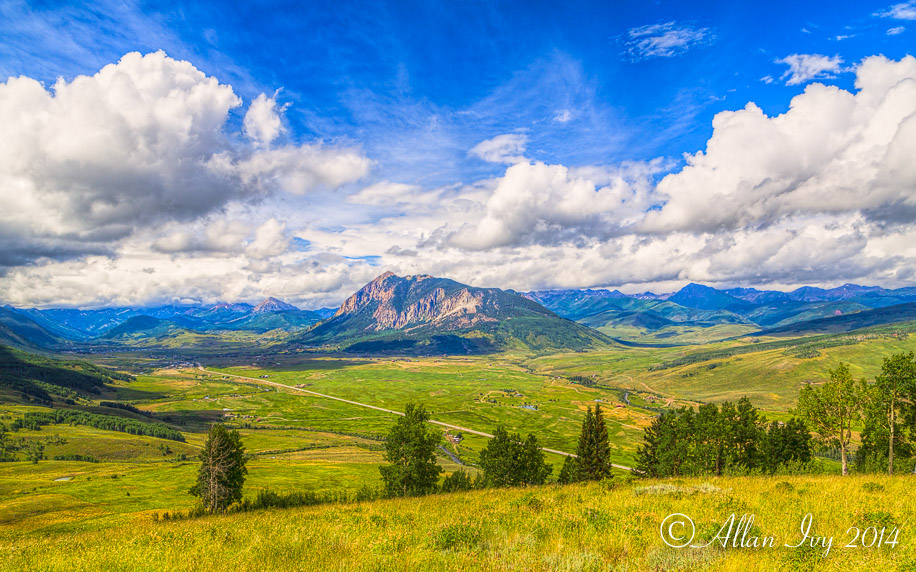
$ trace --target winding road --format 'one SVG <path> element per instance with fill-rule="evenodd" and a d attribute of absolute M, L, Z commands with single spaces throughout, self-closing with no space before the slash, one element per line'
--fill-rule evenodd
<path fill-rule="evenodd" d="M 327 399 L 335 400 L 353 405 L 397 415 L 403 416 L 404 413 L 363 403 L 332 396 L 296 387 L 271 381 L 261 378 L 254 378 L 242 376 L 215 371 L 205 369 L 201 364 L 198 364 L 198 369 L 204 372 L 247 380 L 262 384 L 285 388 L 291 390 Z M 493 439 L 493 435 L 467 428 L 434 420 L 429 420 L 429 423 Z M 576 457 L 575 454 L 565 452 L 553 449 L 542 447 L 543 451 L 569 457 Z M 631 471 L 632 468 L 616 464 L 612 464 L 613 467 L 623 470 Z"/>

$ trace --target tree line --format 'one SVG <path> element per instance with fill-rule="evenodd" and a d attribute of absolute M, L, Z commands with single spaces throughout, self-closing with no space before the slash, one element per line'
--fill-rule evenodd
<path fill-rule="evenodd" d="M 695 475 L 721 475 L 736 472 L 762 471 L 772 473 L 791 464 L 805 464 L 811 460 L 811 438 L 807 427 L 802 419 L 794 418 L 785 424 L 775 421 L 768 423 L 746 397 L 736 403 L 726 402 L 719 406 L 715 404 L 703 404 L 696 411 L 687 407 L 663 413 L 645 431 L 642 445 L 638 449 L 636 459 L 636 473 L 645 477 L 661 477 Z"/>
<path fill-rule="evenodd" d="M 792 417 L 788 422 L 767 421 L 745 396 L 736 403 L 702 404 L 696 410 L 686 407 L 661 413 L 644 432 L 643 442 L 637 450 L 635 474 L 644 477 L 659 477 L 757 472 L 773 473 L 790 467 L 804 471 L 813 458 L 814 445 L 838 447 L 844 476 L 848 473 L 848 454 L 854 428 L 864 427 L 856 461 L 861 471 L 886 464 L 888 472 L 893 473 L 896 459 L 913 456 L 916 437 L 916 358 L 911 351 L 884 358 L 881 372 L 873 382 L 852 379 L 848 364 L 839 363 L 825 383 L 804 385 Z M 435 453 L 442 440 L 441 432 L 429 424 L 430 414 L 423 406 L 409 403 L 385 439 L 385 465 L 379 466 L 383 485 L 379 493 L 363 486 L 356 499 L 417 496 L 479 488 L 536 485 L 545 484 L 554 469 L 546 461 L 537 437 L 530 433 L 524 437 L 499 426 L 479 456 L 479 473 L 473 478 L 462 468 L 440 480 L 442 470 Z M 202 512 L 222 512 L 235 502 L 241 505 L 247 458 L 238 432 L 216 424 L 212 428 L 200 456 L 201 465 L 191 493 L 202 499 Z M 593 407 L 588 407 L 581 427 L 575 456 L 567 456 L 556 479 L 559 484 L 613 478 L 608 430 L 599 402 Z M 314 504 L 323 501 L 314 494 L 293 493 L 285 496 L 266 492 L 244 508 Z"/>
<path fill-rule="evenodd" d="M 865 472 L 887 469 L 888 474 L 893 474 L 900 458 L 912 458 L 916 441 L 916 355 L 912 352 L 900 353 L 884 358 L 881 373 L 872 381 L 853 378 L 848 364 L 841 363 L 829 372 L 829 380 L 822 384 L 809 384 L 801 389 L 795 413 L 807 420 L 820 444 L 839 448 L 843 476 L 849 473 L 849 454 L 854 430 L 862 426 L 861 445 L 855 455 L 856 469 Z"/>
<path fill-rule="evenodd" d="M 796 408 L 790 411 L 794 417 L 786 423 L 767 422 L 745 397 L 736 404 L 703 404 L 695 411 L 687 407 L 663 413 L 645 430 L 643 442 L 637 453 L 637 473 L 643 476 L 656 477 L 691 475 L 718 475 L 737 472 L 775 472 L 790 466 L 805 471 L 816 447 L 829 447 L 838 450 L 842 475 L 849 475 L 852 438 L 855 431 L 861 428 L 861 445 L 855 453 L 855 467 L 861 472 L 884 470 L 893 475 L 901 457 L 912 461 L 916 448 L 916 357 L 913 352 L 900 353 L 884 358 L 880 374 L 872 381 L 853 378 L 848 364 L 842 363 L 828 371 L 829 379 L 822 383 L 809 383 L 801 388 Z"/>
<path fill-rule="evenodd" d="M 499 426 L 480 454 L 479 461 L 480 470 L 474 478 L 462 468 L 440 480 L 443 470 L 437 461 L 436 450 L 442 440 L 441 431 L 429 424 L 429 413 L 423 406 L 408 403 L 404 413 L 390 430 L 385 441 L 385 465 L 379 466 L 382 488 L 376 492 L 364 486 L 356 495 L 357 501 L 380 497 L 407 497 L 493 487 L 507 487 L 545 484 L 554 469 L 546 460 L 537 437 L 530 433 L 525 437 Z M 313 494 L 293 493 L 284 495 L 265 493 L 243 507 L 242 490 L 245 481 L 247 457 L 238 432 L 217 424 L 212 426 L 200 457 L 201 462 L 195 482 L 189 492 L 201 499 L 200 512 L 224 512 L 235 502 L 240 510 L 271 506 L 303 506 L 321 502 L 321 497 Z M 581 428 L 576 457 L 567 457 L 558 480 L 565 483 L 612 478 L 607 427 L 600 407 L 597 403 L 594 409 L 589 407 Z"/>
<path fill-rule="evenodd" d="M 137 435 L 149 436 L 184 442 L 185 438 L 180 432 L 160 423 L 144 422 L 128 418 L 90 413 L 73 410 L 58 409 L 47 412 L 28 412 L 13 422 L 10 427 L 13 432 L 20 429 L 39 430 L 42 426 L 65 423 L 73 425 L 80 425 Z"/>

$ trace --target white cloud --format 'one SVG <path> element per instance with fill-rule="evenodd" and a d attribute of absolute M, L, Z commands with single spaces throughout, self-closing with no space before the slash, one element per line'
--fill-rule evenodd
<path fill-rule="evenodd" d="M 903 20 L 916 20 L 916 2 L 911 1 L 909 2 L 899 3 L 891 6 L 888 10 L 874 14 L 877 16 Z"/>
<path fill-rule="evenodd" d="M 867 219 L 892 225 L 916 215 L 916 196 L 911 191 L 916 185 L 916 167 L 911 159 L 916 155 L 916 58 L 909 56 L 896 63 L 879 56 L 866 59 L 857 67 L 856 94 L 817 83 L 808 86 L 804 93 L 793 98 L 788 113 L 769 118 L 752 102 L 740 111 L 718 113 L 713 122 L 713 133 L 706 150 L 687 157 L 687 165 L 680 172 L 668 175 L 658 184 L 658 192 L 668 196 L 662 209 L 648 213 L 641 228 L 649 232 L 692 231 L 708 232 L 765 226 L 789 216 L 827 214 L 845 216 L 860 213 Z"/>
<path fill-rule="evenodd" d="M 873 56 L 857 66 L 854 92 L 818 83 L 809 84 L 782 115 L 768 116 L 754 104 L 716 115 L 705 150 L 687 156 L 682 168 L 663 162 L 571 167 L 532 160 L 507 164 L 503 176 L 438 188 L 385 180 L 349 193 L 343 206 L 334 194 L 276 195 L 256 204 L 233 201 L 190 222 L 170 218 L 108 244 L 113 256 L 87 256 L 80 260 L 42 260 L 10 269 L 0 280 L 0 300 L 19 306 L 158 303 L 181 297 L 204 301 L 261 299 L 270 294 L 304 307 L 334 305 L 383 270 L 446 276 L 471 284 L 524 290 L 548 287 L 628 286 L 625 290 L 674 289 L 689 281 L 728 285 L 832 285 L 852 281 L 893 286 L 912 284 L 916 258 L 916 57 L 895 61 Z M 288 147 L 251 149 L 241 157 L 224 148 L 208 160 L 207 167 L 258 197 L 273 187 L 296 186 L 280 179 L 298 161 L 325 174 L 302 183 L 304 188 L 331 184 L 369 166 L 359 153 L 313 146 L 305 152 Z M 484 150 L 493 158 L 515 157 L 525 152 L 511 142 Z M 41 212 L 30 194 L 20 194 L 3 201 L 21 200 L 32 212 Z M 308 243 L 307 251 L 291 247 L 292 235 Z"/>
<path fill-rule="evenodd" d="M 678 25 L 675 21 L 669 23 L 649 25 L 633 28 L 628 31 L 627 52 L 633 59 L 643 59 L 655 57 L 673 57 L 684 53 L 693 47 L 705 45 L 711 43 L 715 38 L 708 28 L 696 28 L 689 26 Z"/>
<path fill-rule="evenodd" d="M 287 107 L 279 108 L 275 98 L 268 98 L 263 92 L 250 105 L 243 122 L 243 130 L 248 137 L 258 144 L 266 146 L 275 140 L 279 135 L 285 131 L 280 115 Z"/>
<path fill-rule="evenodd" d="M 509 167 L 486 202 L 483 218 L 451 234 L 448 243 L 471 250 L 483 250 L 496 247 L 537 243 L 557 243 L 615 235 L 642 215 L 652 204 L 650 176 L 659 170 L 661 163 L 657 161 L 652 163 L 631 163 L 615 169 L 572 170 L 562 165 L 520 163 Z"/>
<path fill-rule="evenodd" d="M 415 185 L 410 185 L 399 183 L 394 183 L 387 181 L 383 181 L 369 186 L 348 197 L 347 200 L 352 203 L 364 204 L 378 206 L 390 206 L 401 205 L 414 202 L 423 196 L 421 188 Z"/>
<path fill-rule="evenodd" d="M 282 254 L 287 250 L 291 239 L 286 232 L 286 225 L 274 218 L 271 218 L 258 227 L 255 232 L 255 239 L 249 244 L 245 250 L 245 254 L 250 258 L 257 260 L 261 260 Z"/>
<path fill-rule="evenodd" d="M 842 71 L 843 59 L 837 55 L 832 57 L 816 54 L 793 54 L 784 58 L 775 60 L 775 63 L 788 65 L 789 69 L 779 79 L 787 79 L 786 85 L 795 85 L 818 79 L 831 78 Z"/>
<path fill-rule="evenodd" d="M 525 151 L 525 146 L 527 142 L 527 135 L 520 133 L 514 133 L 510 134 L 503 134 L 481 142 L 474 147 L 469 151 L 469 155 L 475 156 L 485 161 L 495 163 L 506 163 L 511 164 L 525 161 L 523 154 Z"/>
<path fill-rule="evenodd" d="M 557 111 L 553 119 L 553 121 L 560 123 L 565 123 L 569 122 L 572 118 L 572 112 L 568 109 L 563 109 Z"/>
<path fill-rule="evenodd" d="M 118 242 L 142 227 L 169 221 L 192 221 L 236 201 L 253 201 L 280 190 L 301 193 L 357 180 L 368 172 L 369 161 L 357 151 L 313 145 L 288 146 L 269 150 L 235 144 L 226 129 L 230 111 L 242 105 L 232 88 L 198 70 L 189 62 L 172 59 L 160 51 L 145 55 L 130 53 L 91 76 L 80 76 L 69 82 L 59 79 L 50 90 L 28 77 L 11 78 L 0 84 L 0 120 L 4 134 L 0 143 L 0 268 L 45 258 L 58 258 L 114 251 Z M 261 144 L 274 139 L 277 128 L 264 119 L 266 107 L 276 113 L 275 104 L 264 97 L 246 117 L 246 130 Z M 169 247 L 181 246 L 176 238 Z"/>
<path fill-rule="evenodd" d="M 905 27 L 901 26 L 896 26 L 898 27 L 894 27 L 887 30 L 886 34 L 890 36 L 893 36 L 901 34 L 905 31 Z"/>

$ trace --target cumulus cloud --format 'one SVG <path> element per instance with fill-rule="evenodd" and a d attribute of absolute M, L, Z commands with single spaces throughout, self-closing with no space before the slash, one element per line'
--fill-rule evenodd
<path fill-rule="evenodd" d="M 789 69 L 779 79 L 786 79 L 786 85 L 798 85 L 816 79 L 831 78 L 842 71 L 843 59 L 837 55 L 832 57 L 816 54 L 793 54 L 784 58 L 775 60 L 775 63 L 788 65 Z"/>
<path fill-rule="evenodd" d="M 268 145 L 276 139 L 279 135 L 285 131 L 281 120 L 280 113 L 285 110 L 286 106 L 279 109 L 275 98 L 268 98 L 263 92 L 250 105 L 243 122 L 243 130 L 248 137 L 260 145 Z"/>
<path fill-rule="evenodd" d="M 527 142 L 527 135 L 519 133 L 514 133 L 510 134 L 503 134 L 481 142 L 474 147 L 469 151 L 469 155 L 475 156 L 485 161 L 495 163 L 506 163 L 511 164 L 525 161 L 523 154 L 525 151 L 525 146 Z"/>
<path fill-rule="evenodd" d="M 681 55 L 693 47 L 705 45 L 710 43 L 716 39 L 708 28 L 697 28 L 690 26 L 679 25 L 675 22 L 649 25 L 633 28 L 628 31 L 626 45 L 628 54 L 636 60 L 658 57 L 666 58 Z"/>
<path fill-rule="evenodd" d="M 889 9 L 875 14 L 878 16 L 902 20 L 916 20 L 916 2 L 911 1 L 892 5 Z"/>
<path fill-rule="evenodd" d="M 519 163 L 508 168 L 486 203 L 484 216 L 478 223 L 466 225 L 449 237 L 448 243 L 463 248 L 478 250 L 536 242 L 558 243 L 574 240 L 613 236 L 640 217 L 652 204 L 651 176 L 660 169 L 661 162 L 631 163 L 615 169 L 572 170 L 562 165 Z"/>
<path fill-rule="evenodd" d="M 233 144 L 226 127 L 230 112 L 243 104 L 231 87 L 209 77 L 188 62 L 173 59 L 161 52 L 146 54 L 130 53 L 91 76 L 80 76 L 69 82 L 61 78 L 49 89 L 29 77 L 11 78 L 0 84 L 0 123 L 5 127 L 0 146 L 0 238 L 7 248 L 6 258 L 16 263 L 108 251 L 139 227 L 169 221 L 191 221 L 221 208 L 231 201 L 255 201 L 280 189 L 299 194 L 356 180 L 367 173 L 370 163 L 359 151 L 312 145 L 290 146 L 270 150 Z M 246 115 L 245 130 L 259 145 L 271 142 L 281 130 L 274 100 L 261 96 Z M 181 241 L 177 238 L 161 247 L 179 247 Z"/>
<path fill-rule="evenodd" d="M 705 150 L 685 156 L 683 164 L 662 161 L 574 167 L 531 160 L 508 162 L 501 176 L 440 188 L 383 180 L 349 193 L 344 208 L 333 197 L 281 195 L 254 206 L 199 217 L 191 223 L 173 220 L 117 243 L 112 256 L 87 256 L 84 260 L 44 261 L 11 269 L 0 282 L 0 300 L 17 305 L 156 303 L 177 296 L 203 301 L 257 300 L 271 294 L 306 308 L 336 304 L 383 270 L 446 276 L 470 284 L 523 290 L 554 287 L 620 287 L 628 291 L 671 291 L 690 281 L 721 285 L 792 287 L 804 284 L 831 285 L 852 281 L 893 286 L 912 284 L 916 262 L 916 58 L 871 57 L 856 66 L 855 91 L 812 82 L 781 115 L 769 116 L 754 104 L 716 115 Z M 262 160 L 297 151 L 283 146 L 252 149 L 244 156 L 234 156 L 226 149 L 208 159 L 210 172 L 218 172 L 225 153 L 226 176 L 257 196 L 283 184 L 279 173 L 262 166 L 246 166 L 258 152 Z M 305 185 L 333 185 L 337 171 L 347 172 L 345 151 L 330 149 L 324 176 Z M 518 145 L 493 145 L 491 157 L 521 156 Z M 307 251 L 292 247 L 293 237 L 309 246 Z M 246 168 L 262 177 L 245 179 Z"/>
<path fill-rule="evenodd" d="M 257 260 L 261 260 L 279 255 L 286 251 L 291 239 L 286 232 L 286 225 L 274 218 L 271 218 L 258 227 L 255 232 L 255 237 L 245 250 L 245 254 L 250 258 Z"/>
<path fill-rule="evenodd" d="M 909 56 L 896 63 L 880 56 L 866 59 L 857 69 L 856 94 L 830 86 L 814 83 L 792 101 L 788 113 L 770 118 L 751 102 L 740 111 L 718 113 L 713 122 L 713 133 L 705 150 L 689 157 L 682 171 L 664 177 L 656 190 L 666 196 L 663 209 L 647 213 L 641 230 L 662 233 L 674 230 L 710 231 L 770 225 L 784 217 L 805 213 L 864 214 L 867 218 L 892 223 L 893 213 L 916 206 L 916 196 L 911 192 L 916 184 L 916 167 L 911 159 L 916 155 L 916 58 Z"/>

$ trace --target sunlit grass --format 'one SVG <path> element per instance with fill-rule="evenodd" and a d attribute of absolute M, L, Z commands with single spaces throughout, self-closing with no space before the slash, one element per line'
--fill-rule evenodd
<path fill-rule="evenodd" d="M 121 515 L 115 527 L 98 530 L 87 528 L 41 535 L 25 533 L 6 539 L 7 549 L 0 551 L 0 569 L 19 570 L 601 570 L 880 570 L 909 569 L 916 561 L 911 529 L 916 509 L 910 501 L 910 483 L 906 477 L 756 477 L 637 482 L 611 488 L 595 484 L 508 490 L 491 490 L 409 499 L 265 511 L 154 524 L 150 513 Z M 754 514 L 757 535 L 776 538 L 775 548 L 737 548 L 673 549 L 662 544 L 658 526 L 671 512 L 690 515 L 704 539 L 712 536 L 730 514 Z M 851 527 L 881 526 L 900 529 L 897 547 L 845 548 L 853 535 L 845 532 Z M 823 549 L 783 547 L 799 541 L 801 520 L 809 513 L 814 517 L 813 533 L 835 537 L 829 555 L 822 557 Z"/>

